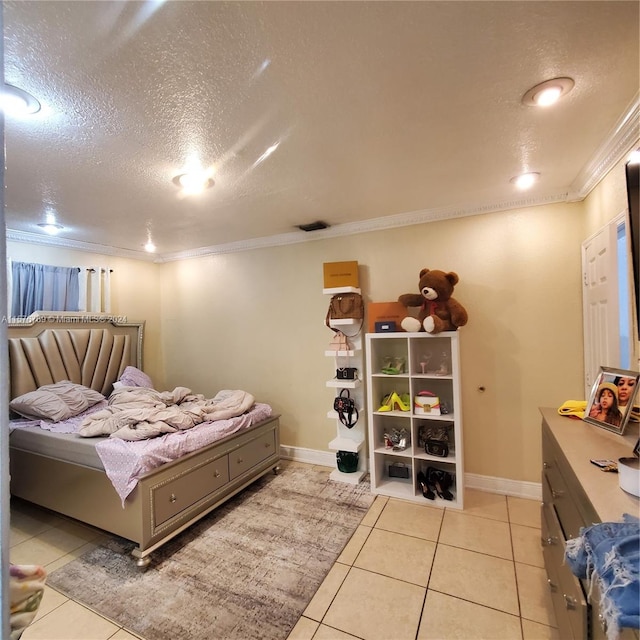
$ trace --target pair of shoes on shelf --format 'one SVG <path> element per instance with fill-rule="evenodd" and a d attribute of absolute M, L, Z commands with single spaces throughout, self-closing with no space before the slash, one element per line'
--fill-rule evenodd
<path fill-rule="evenodd" d="M 385 357 L 382 364 L 381 373 L 388 375 L 397 375 L 406 372 L 406 358 L 402 357 Z"/>
<path fill-rule="evenodd" d="M 411 406 L 409 394 L 403 394 L 399 395 L 394 391 L 383 398 L 380 408 L 377 410 L 380 412 L 385 412 L 397 410 L 404 411 L 410 411 Z"/>
<path fill-rule="evenodd" d="M 430 500 L 435 500 L 435 494 L 432 488 L 428 485 L 425 474 L 423 472 L 419 472 L 417 476 L 417 480 L 421 487 L 423 497 Z"/>
<path fill-rule="evenodd" d="M 427 485 L 434 490 L 441 499 L 452 501 L 454 497 L 452 493 L 449 490 L 453 483 L 453 479 L 450 473 L 434 467 L 428 467 L 425 476 Z"/>

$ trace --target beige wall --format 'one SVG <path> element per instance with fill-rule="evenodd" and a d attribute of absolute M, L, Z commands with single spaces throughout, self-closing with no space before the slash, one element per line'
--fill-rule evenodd
<path fill-rule="evenodd" d="M 161 389 L 181 384 L 209 396 L 222 388 L 244 388 L 282 414 L 282 442 L 286 445 L 324 451 L 335 434 L 335 422 L 326 418 L 335 393 L 324 384 L 333 374 L 333 359 L 323 356 L 332 333 L 323 325 L 329 297 L 322 295 L 322 262 L 358 260 L 364 297 L 369 301 L 395 300 L 400 293 L 417 292 L 418 272 L 423 267 L 457 271 L 461 277 L 455 295 L 469 311 L 469 324 L 460 330 L 465 470 L 469 473 L 538 483 L 540 464 L 540 406 L 558 406 L 567 399 L 583 399 L 583 373 L 580 242 L 624 209 L 624 173 L 622 165 L 616 167 L 583 203 L 542 206 L 298 244 L 159 264 L 9 242 L 8 253 L 11 258 L 71 265 L 103 264 L 114 269 L 113 312 L 147 320 L 146 368 Z"/>
<path fill-rule="evenodd" d="M 418 271 L 423 267 L 458 271 L 461 279 L 455 295 L 469 310 L 470 323 L 461 330 L 462 386 L 466 471 L 470 473 L 538 482 L 540 465 L 539 405 L 558 406 L 565 400 L 582 397 L 582 335 L 580 273 L 580 244 L 584 234 L 582 203 L 524 209 L 293 245 L 162 264 L 163 336 L 167 357 L 167 383 L 192 386 L 208 394 L 222 387 L 243 387 L 269 403 L 282 415 L 282 441 L 285 445 L 323 450 L 335 434 L 335 422 L 326 418 L 334 393 L 324 385 L 333 374 L 333 361 L 322 353 L 332 334 L 323 323 L 329 299 L 322 294 L 322 262 L 356 260 L 360 263 L 363 293 L 369 301 L 395 300 L 400 293 L 417 292 Z"/>
<path fill-rule="evenodd" d="M 145 320 L 145 345 L 143 357 L 145 369 L 156 379 L 164 380 L 162 345 L 160 333 L 160 309 L 159 286 L 160 270 L 156 264 L 148 262 L 60 248 L 26 244 L 19 242 L 7 241 L 7 257 L 14 260 L 66 266 L 102 266 L 113 270 L 111 291 L 112 313 L 116 315 L 124 315 L 131 321 Z"/>
<path fill-rule="evenodd" d="M 596 232 L 619 214 L 627 211 L 628 207 L 625 171 L 625 161 L 623 160 L 614 167 L 600 182 L 585 201 L 585 239 Z"/>

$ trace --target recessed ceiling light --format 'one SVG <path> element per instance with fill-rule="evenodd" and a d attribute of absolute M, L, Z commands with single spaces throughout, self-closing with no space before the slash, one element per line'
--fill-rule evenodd
<path fill-rule="evenodd" d="M 197 194 L 214 185 L 214 181 L 210 176 L 209 172 L 205 171 L 195 171 L 177 175 L 173 179 L 174 184 L 182 188 L 183 192 L 187 194 Z"/>
<path fill-rule="evenodd" d="M 156 247 L 154 243 L 149 239 L 145 245 L 144 246 L 145 251 L 150 252 L 148 253 L 153 253 L 156 251 Z"/>
<path fill-rule="evenodd" d="M 38 223 L 38 226 L 44 230 L 47 234 L 55 235 L 64 228 L 62 225 L 55 223 L 49 222 L 44 223 Z"/>
<path fill-rule="evenodd" d="M 518 189 L 525 190 L 530 188 L 539 179 L 540 175 L 538 172 L 528 172 L 514 177 L 510 180 Z"/>
<path fill-rule="evenodd" d="M 33 114 L 39 111 L 41 107 L 40 102 L 30 94 L 19 88 L 5 83 L 0 93 L 0 107 L 6 114 L 15 115 Z"/>
<path fill-rule="evenodd" d="M 553 105 L 561 98 L 571 91 L 575 84 L 572 78 L 562 77 L 545 81 L 533 87 L 526 92 L 522 98 L 523 104 L 530 106 L 537 106 L 543 107 Z"/>

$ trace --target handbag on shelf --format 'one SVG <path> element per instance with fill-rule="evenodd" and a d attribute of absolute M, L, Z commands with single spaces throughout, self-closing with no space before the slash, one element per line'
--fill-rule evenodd
<path fill-rule="evenodd" d="M 440 399 L 433 393 L 429 391 L 420 391 L 414 398 L 414 414 L 422 414 L 441 415 L 441 408 Z"/>
<path fill-rule="evenodd" d="M 348 352 L 351 348 L 348 341 L 347 337 L 344 333 L 340 331 L 336 331 L 332 340 L 329 344 L 328 350 L 333 351 L 344 351 Z"/>
<path fill-rule="evenodd" d="M 388 474 L 390 478 L 397 478 L 408 479 L 410 475 L 410 468 L 406 464 L 398 462 L 388 464 Z"/>
<path fill-rule="evenodd" d="M 357 368 L 351 367 L 342 367 L 336 369 L 336 379 L 343 380 L 355 380 L 357 376 Z"/>
<path fill-rule="evenodd" d="M 361 294 L 357 293 L 341 293 L 333 295 L 330 301 L 325 321 L 326 326 L 331 328 L 331 321 L 336 320 L 351 319 L 360 320 L 364 320 L 364 303 Z"/>
<path fill-rule="evenodd" d="M 355 473 L 358 469 L 359 456 L 357 452 L 337 451 L 336 456 L 338 470 L 344 473 Z"/>
<path fill-rule="evenodd" d="M 359 416 L 354 399 L 350 397 L 350 393 L 348 389 L 341 389 L 339 396 L 334 399 L 334 409 L 338 414 L 338 418 L 343 425 L 350 429 L 357 423 Z"/>
<path fill-rule="evenodd" d="M 432 426 L 430 425 L 425 427 L 423 433 L 421 434 L 424 441 L 424 448 L 426 453 L 433 456 L 442 457 L 447 457 L 449 454 L 449 435 L 447 427 L 442 425 L 438 425 Z"/>

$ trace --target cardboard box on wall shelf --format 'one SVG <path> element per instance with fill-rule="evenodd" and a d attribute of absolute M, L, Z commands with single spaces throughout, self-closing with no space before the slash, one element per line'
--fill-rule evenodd
<path fill-rule="evenodd" d="M 342 262 L 323 263 L 324 287 L 326 289 L 344 287 L 350 287 L 359 288 L 358 261 L 344 261 Z"/>
<path fill-rule="evenodd" d="M 375 333 L 375 322 L 394 322 L 396 326 L 396 331 L 403 331 L 399 323 L 408 315 L 408 309 L 398 302 L 372 302 L 367 305 L 368 333 Z"/>

